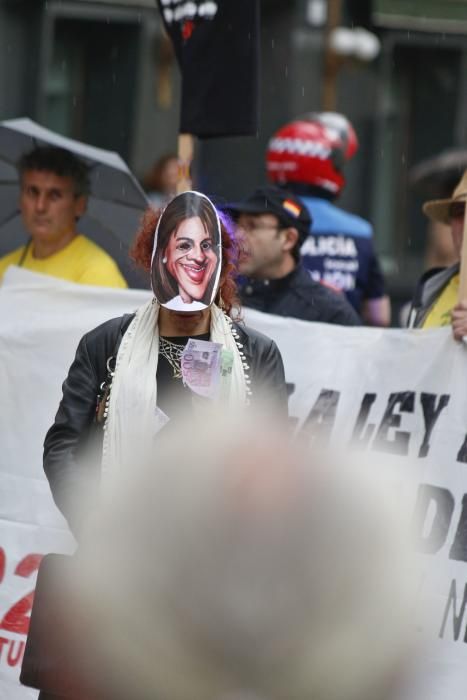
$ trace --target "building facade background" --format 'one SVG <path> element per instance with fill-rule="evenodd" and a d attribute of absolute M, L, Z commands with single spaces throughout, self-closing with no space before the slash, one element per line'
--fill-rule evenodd
<path fill-rule="evenodd" d="M 373 221 L 377 247 L 386 271 L 390 291 L 397 301 L 409 297 L 423 265 L 427 223 L 420 211 L 422 200 L 409 184 L 409 172 L 416 163 L 451 147 L 467 147 L 467 0 L 342 0 L 340 21 L 348 26 L 363 23 L 380 38 L 381 52 L 374 61 L 344 60 L 335 72 L 335 108 L 349 116 L 359 135 L 360 150 L 347 169 L 347 186 L 340 203 L 345 207 Z M 119 152 L 140 177 L 161 154 L 176 150 L 179 101 L 179 75 L 172 53 L 163 32 L 155 0 L 0 0 L 0 119 L 27 116 L 63 134 Z M 292 117 L 323 108 L 323 78 L 326 56 L 326 7 L 336 0 L 262 0 L 261 92 L 261 123 L 256 137 L 208 140 L 197 144 L 194 172 L 200 187 L 223 200 L 240 197 L 264 180 L 264 152 L 272 132 Z"/>

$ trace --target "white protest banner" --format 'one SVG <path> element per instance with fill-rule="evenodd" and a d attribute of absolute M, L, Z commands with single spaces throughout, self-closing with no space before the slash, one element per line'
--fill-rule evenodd
<path fill-rule="evenodd" d="M 414 331 L 347 328 L 309 323 L 245 311 L 245 321 L 276 340 L 282 353 L 291 390 L 290 409 L 300 431 L 314 440 L 319 427 L 321 438 L 346 449 L 352 438 L 374 462 L 376 468 L 389 455 L 398 463 L 401 475 L 413 484 L 413 508 L 418 517 L 418 548 L 427 564 L 427 579 L 437 583 L 433 603 L 435 631 L 434 661 L 426 664 L 423 689 L 415 689 L 410 699 L 454 700 L 462 693 L 467 680 L 467 666 L 464 661 L 467 617 L 467 495 L 467 393 L 464 386 L 467 364 L 467 348 L 451 339 L 449 329 Z M 35 692 L 19 686 L 18 680 L 39 557 L 50 551 L 72 551 L 74 542 L 52 500 L 42 472 L 42 444 L 45 433 L 52 421 L 61 395 L 61 386 L 81 335 L 104 320 L 130 312 L 149 298 L 146 292 L 85 287 L 10 268 L 0 294 L 0 385 L 2 393 L 0 479 L 0 699 L 17 700 L 36 697 Z M 422 583 L 421 596 L 428 596 L 428 586 Z"/>
<path fill-rule="evenodd" d="M 283 357 L 291 395 L 289 402 L 290 414 L 298 420 L 298 431 L 313 440 L 317 438 L 339 449 L 348 449 L 352 441 L 376 467 L 389 462 L 397 472 L 397 477 L 408 484 L 406 498 L 412 499 L 417 549 L 421 556 L 424 576 L 420 583 L 420 597 L 426 601 L 431 614 L 433 645 L 428 658 L 424 659 L 410 700 L 445 700 L 459 697 L 467 681 L 467 666 L 465 659 L 467 636 L 467 345 L 453 340 L 450 328 L 427 330 L 389 330 L 370 328 L 345 328 L 276 317 L 246 310 L 245 321 L 276 340 Z"/>
<path fill-rule="evenodd" d="M 83 333 L 108 319 L 134 310 L 149 298 L 149 292 L 118 290 L 81 286 L 11 267 L 0 290 L 0 381 L 1 399 L 0 422 L 0 626 L 0 700 L 17 700 L 37 697 L 37 692 L 20 686 L 18 680 L 28 626 L 36 573 L 42 555 L 52 551 L 62 552 L 73 551 L 75 544 L 64 519 L 54 504 L 42 468 L 42 447 L 45 434 L 52 422 L 61 396 L 61 385 L 71 363 L 79 340 Z"/>

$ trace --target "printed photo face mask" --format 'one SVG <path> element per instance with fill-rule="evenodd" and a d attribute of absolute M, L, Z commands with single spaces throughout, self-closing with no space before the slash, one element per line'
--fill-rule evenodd
<path fill-rule="evenodd" d="M 167 309 L 185 312 L 191 312 L 205 309 L 213 303 L 218 289 L 222 261 L 221 234 L 219 218 L 214 205 L 204 194 L 188 190 L 176 196 L 165 208 L 160 218 L 156 229 L 151 264 L 151 281 L 154 294 L 158 302 Z"/>

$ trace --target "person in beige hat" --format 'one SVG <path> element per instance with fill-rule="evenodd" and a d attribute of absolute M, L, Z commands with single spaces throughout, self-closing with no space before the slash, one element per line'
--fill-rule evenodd
<path fill-rule="evenodd" d="M 422 277 L 419 283 L 413 299 L 409 319 L 409 327 L 416 328 L 428 328 L 452 325 L 453 334 L 456 339 L 460 340 L 467 335 L 467 299 L 458 302 L 459 284 L 459 271 L 467 196 L 467 169 L 454 191 L 451 198 L 446 199 L 427 201 L 423 206 L 423 212 L 433 221 L 443 223 L 450 226 L 453 245 L 459 261 L 447 268 L 441 269 L 437 268 L 427 271 Z"/>

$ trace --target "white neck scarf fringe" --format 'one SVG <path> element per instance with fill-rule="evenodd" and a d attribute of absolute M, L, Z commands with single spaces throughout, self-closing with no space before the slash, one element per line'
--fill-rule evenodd
<path fill-rule="evenodd" d="M 158 328 L 159 304 L 150 301 L 138 309 L 123 338 L 117 355 L 115 369 L 110 392 L 107 416 L 104 426 L 104 438 L 102 462 L 102 479 L 106 479 L 110 471 L 122 464 L 130 464 L 136 445 L 140 444 L 141 436 L 147 436 L 149 445 L 151 436 L 156 433 L 157 381 L 156 377 L 159 351 L 159 332 Z M 248 369 L 237 331 L 233 328 L 231 319 L 214 304 L 210 307 L 211 313 L 211 341 L 222 344 L 223 348 L 233 353 L 234 358 L 228 403 L 232 406 L 247 404 L 250 395 Z"/>

